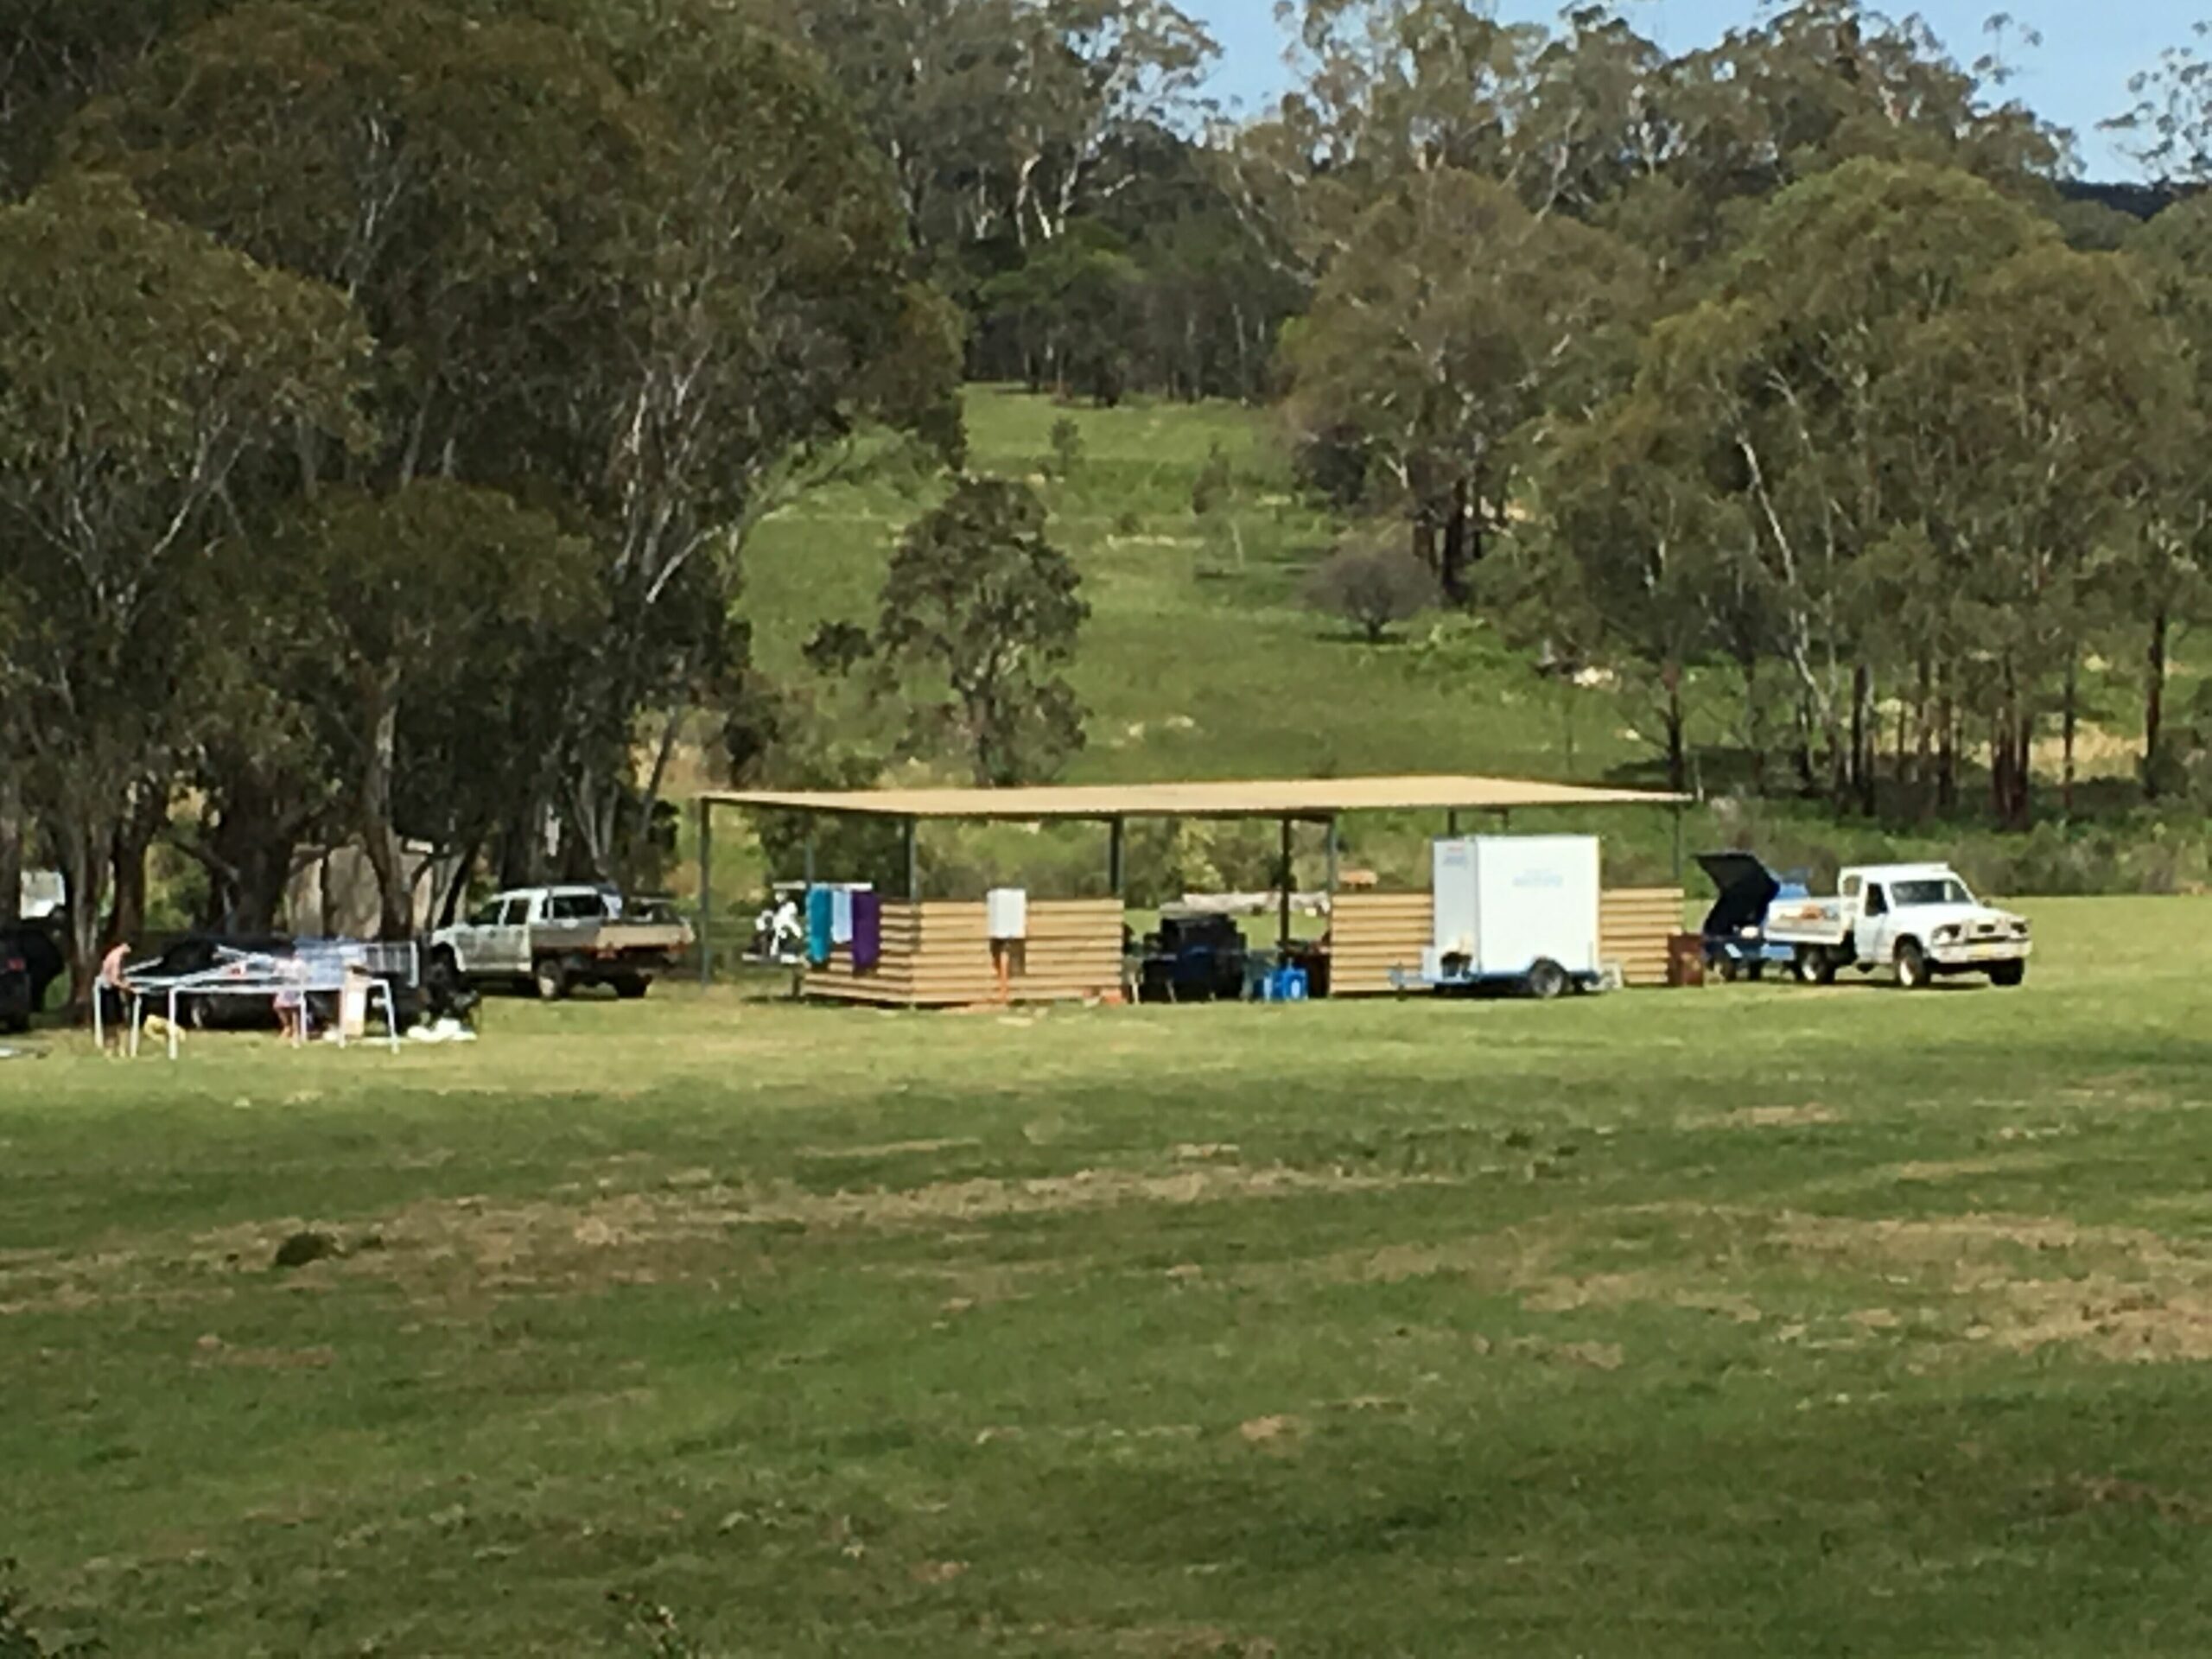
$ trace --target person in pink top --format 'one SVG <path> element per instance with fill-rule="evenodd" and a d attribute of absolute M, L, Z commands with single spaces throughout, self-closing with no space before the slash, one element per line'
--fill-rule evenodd
<path fill-rule="evenodd" d="M 104 1039 L 111 1049 L 122 1045 L 128 1023 L 128 995 L 132 988 L 126 972 L 130 952 L 127 942 L 118 942 L 107 953 L 101 963 L 96 992 L 99 999 Z"/>

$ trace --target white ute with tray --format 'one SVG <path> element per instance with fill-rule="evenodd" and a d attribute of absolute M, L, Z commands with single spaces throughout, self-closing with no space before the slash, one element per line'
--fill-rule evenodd
<path fill-rule="evenodd" d="M 1796 976 L 1806 983 L 1828 984 L 1847 967 L 1868 974 L 1891 968 L 1900 987 L 1923 989 L 1940 978 L 1982 974 L 2001 988 L 2022 984 L 2032 951 L 2030 925 L 2024 918 L 1981 904 L 1958 874 L 1944 864 L 1855 867 L 1841 872 L 1837 897 L 1778 899 L 1768 911 L 1764 935 L 1768 944 L 1794 948 Z"/>
<path fill-rule="evenodd" d="M 437 982 L 510 982 L 534 990 L 542 1000 L 556 1001 L 587 985 L 608 985 L 625 1001 L 643 997 L 654 977 L 673 969 L 693 943 L 692 930 L 660 904 L 629 902 L 603 888 L 575 886 L 520 889 L 496 895 L 461 924 L 438 929 L 429 938 L 429 972 Z"/>

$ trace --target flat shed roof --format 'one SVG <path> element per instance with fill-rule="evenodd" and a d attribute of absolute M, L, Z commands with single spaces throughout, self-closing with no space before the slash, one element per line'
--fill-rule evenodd
<path fill-rule="evenodd" d="M 1390 810 L 1492 810 L 1520 808 L 1678 804 L 1689 798 L 1682 795 L 1478 776 L 1400 776 L 1272 781 L 1225 781 L 989 789 L 925 788 L 838 792 L 762 791 L 709 792 L 700 798 L 707 803 L 757 809 L 906 819 L 1037 822 L 1149 817 L 1252 818 L 1322 821 L 1353 812 Z"/>

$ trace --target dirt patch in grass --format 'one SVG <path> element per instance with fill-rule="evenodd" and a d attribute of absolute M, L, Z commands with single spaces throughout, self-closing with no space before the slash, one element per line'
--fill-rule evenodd
<path fill-rule="evenodd" d="M 1750 1129 L 1776 1128 L 1829 1125 L 1843 1122 L 1842 1116 L 1829 1107 L 1817 1103 L 1747 1107 L 1719 1114 L 1684 1121 L 1684 1127 Z"/>
<path fill-rule="evenodd" d="M 1776 1319 L 1779 1340 L 1802 1340 L 1809 1331 L 1801 1300 L 1826 1301 L 1838 1281 L 1875 1289 L 1878 1296 L 1839 1320 L 1846 1333 L 1808 1344 L 1829 1348 L 1891 1340 L 1909 1328 L 1926 1344 L 1949 1330 L 1959 1354 L 1985 1348 L 2024 1354 L 2055 1345 L 2083 1348 L 2106 1358 L 2138 1362 L 2212 1359 L 2212 1255 L 2144 1229 L 2085 1225 L 2064 1217 L 1976 1213 L 1934 1217 L 1834 1217 L 1714 1206 L 1675 1206 L 1688 1221 L 1725 1224 L 1734 1240 L 1714 1254 L 1625 1270 L 1578 1273 L 1568 1265 L 1611 1223 L 1649 1217 L 1651 1209 L 1580 1214 L 1452 1241 L 1333 1254 L 1304 1264 L 1299 1273 L 1327 1282 L 1379 1283 L 1450 1274 L 1491 1294 L 1517 1296 L 1525 1313 L 1554 1316 L 1666 1306 L 1731 1319 L 1747 1326 Z M 1785 1286 L 1750 1294 L 1734 1275 L 1737 1247 L 1762 1249 L 1806 1278 L 1803 1299 Z"/>
<path fill-rule="evenodd" d="M 950 1151 L 979 1149 L 982 1143 L 973 1137 L 914 1140 L 879 1144 L 843 1147 L 798 1147 L 796 1156 L 812 1161 L 860 1161 L 893 1157 L 930 1155 Z"/>
<path fill-rule="evenodd" d="M 1968 1340 L 2025 1354 L 2057 1344 L 2087 1348 L 2107 1358 L 2138 1362 L 2212 1360 L 2212 1257 L 2182 1249 L 2158 1234 L 2138 1229 L 2084 1226 L 2062 1217 L 1969 1214 L 1938 1218 L 1881 1219 L 1787 1216 L 1777 1230 L 1780 1241 L 1801 1255 L 1891 1274 L 1900 1269 L 1922 1287 L 1967 1303 L 1978 1317 L 1966 1332 Z"/>
<path fill-rule="evenodd" d="M 1875 1173 L 1877 1180 L 1910 1183 L 1942 1183 L 1984 1175 L 2022 1173 L 2049 1166 L 2056 1160 L 2043 1154 L 2008 1157 L 1989 1157 L 1940 1160 L 1915 1160 L 1886 1166 Z"/>
<path fill-rule="evenodd" d="M 2201 1526 L 2212 1525 L 2212 1503 L 2191 1495 L 2154 1487 L 2143 1483 L 2110 1476 L 2078 1476 L 2063 1491 L 2063 1507 L 2077 1510 L 2104 1508 L 2147 1509 L 2165 1522 Z"/>
<path fill-rule="evenodd" d="M 269 1281 L 271 1254 L 284 1239 L 318 1226 L 339 1242 L 332 1255 L 280 1275 L 285 1288 L 307 1294 L 357 1278 L 393 1280 L 430 1294 L 661 1282 L 744 1265 L 731 1258 L 779 1231 L 882 1232 L 926 1230 L 943 1235 L 950 1225 L 1147 1205 L 1182 1206 L 1375 1191 L 1431 1183 L 1433 1178 L 1376 1176 L 1209 1163 L 1160 1170 L 1106 1168 L 1032 1179 L 977 1179 L 822 1193 L 791 1185 L 724 1185 L 702 1170 L 640 1192 L 600 1192 L 525 1203 L 476 1197 L 422 1202 L 365 1227 L 287 1217 L 198 1236 L 175 1246 L 82 1257 L 19 1251 L 0 1266 L 0 1314 L 85 1309 L 105 1303 L 184 1302 L 235 1295 L 245 1283 Z"/>

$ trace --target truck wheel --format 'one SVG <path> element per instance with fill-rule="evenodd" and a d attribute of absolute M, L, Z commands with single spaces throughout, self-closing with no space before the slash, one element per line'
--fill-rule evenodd
<path fill-rule="evenodd" d="M 1934 977 L 1923 949 L 1916 941 L 1907 939 L 1897 947 L 1895 961 L 1897 980 L 1900 988 L 1908 990 L 1922 990 L 1931 987 Z"/>
<path fill-rule="evenodd" d="M 1531 967 L 1525 983 L 1526 993 L 1535 1001 L 1545 1001 L 1558 1000 L 1571 986 L 1565 969 L 1554 961 L 1541 959 Z"/>
<path fill-rule="evenodd" d="M 1732 984 L 1738 982 L 1742 974 L 1742 968 L 1735 957 L 1723 957 L 1718 963 L 1719 978 L 1726 983 Z"/>
<path fill-rule="evenodd" d="M 628 1001 L 641 1000 L 646 995 L 650 982 L 640 976 L 626 976 L 614 979 L 612 982 L 619 999 Z"/>
<path fill-rule="evenodd" d="M 1992 966 L 1989 974 L 1990 982 L 1994 986 L 2004 988 L 2018 988 L 2024 982 L 2028 964 L 2024 960 L 1996 963 Z"/>
<path fill-rule="evenodd" d="M 556 958 L 549 957 L 539 960 L 534 966 L 532 982 L 539 1000 L 549 1002 L 566 1000 L 571 988 L 570 978 L 565 964 Z"/>
<path fill-rule="evenodd" d="M 1814 948 L 1801 951 L 1795 964 L 1796 974 L 1801 982 L 1809 986 L 1827 986 L 1833 984 L 1836 976 L 1837 965 L 1834 958 L 1824 950 Z"/>

